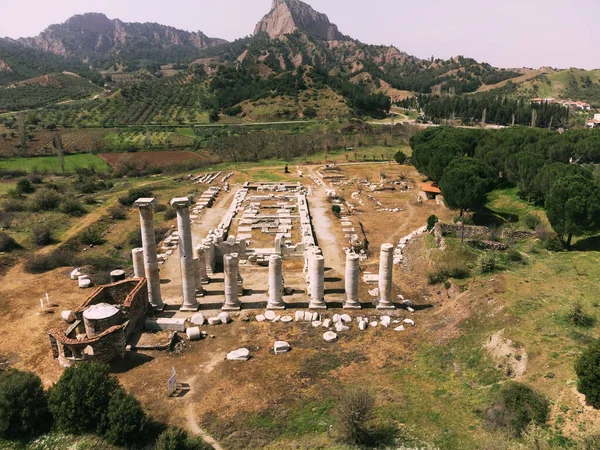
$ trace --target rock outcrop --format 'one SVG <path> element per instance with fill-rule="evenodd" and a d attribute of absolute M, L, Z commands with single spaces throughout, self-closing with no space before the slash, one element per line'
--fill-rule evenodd
<path fill-rule="evenodd" d="M 331 23 L 326 15 L 316 11 L 309 5 L 299 0 L 273 0 L 271 11 L 256 25 L 255 34 L 262 32 L 266 32 L 271 38 L 280 38 L 297 30 L 302 31 L 314 37 L 325 40 L 332 41 L 342 41 L 350 39 L 341 33 L 336 25 Z"/>
<path fill-rule="evenodd" d="M 202 49 L 225 41 L 220 39 L 210 38 L 201 32 L 188 32 L 171 27 L 154 23 L 129 23 L 116 19 L 109 19 L 106 15 L 99 13 L 88 13 L 80 15 L 75 15 L 62 24 L 51 25 L 36 37 L 22 38 L 16 41 L 27 47 L 46 51 L 64 57 L 73 57 L 83 60 L 105 59 L 121 53 L 135 52 L 142 48 L 148 50 L 164 51 L 171 48 L 186 47 L 192 50 Z"/>
<path fill-rule="evenodd" d="M 12 71 L 10 67 L 4 61 L 0 59 L 0 72 L 10 72 Z"/>

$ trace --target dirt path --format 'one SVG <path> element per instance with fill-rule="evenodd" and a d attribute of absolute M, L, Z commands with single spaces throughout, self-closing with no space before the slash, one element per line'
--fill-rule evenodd
<path fill-rule="evenodd" d="M 201 437 L 205 443 L 212 446 L 216 450 L 224 450 L 224 448 L 205 431 L 201 428 L 200 428 L 195 419 L 194 408 L 194 403 L 189 403 L 186 410 L 187 420 L 187 424 L 188 428 L 192 433 Z"/>

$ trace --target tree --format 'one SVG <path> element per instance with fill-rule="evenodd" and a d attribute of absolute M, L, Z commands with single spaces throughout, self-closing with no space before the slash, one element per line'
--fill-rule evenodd
<path fill-rule="evenodd" d="M 430 215 L 427 220 L 427 230 L 430 231 L 432 230 L 439 221 L 438 217 L 435 215 Z"/>
<path fill-rule="evenodd" d="M 493 169 L 485 163 L 479 160 L 468 157 L 454 159 L 444 171 L 440 184 L 447 205 L 452 208 L 456 208 L 460 209 L 461 217 L 465 209 L 474 210 L 480 208 L 485 202 L 487 194 L 494 186 L 496 179 Z"/>
<path fill-rule="evenodd" d="M 108 365 L 96 363 L 83 363 L 76 366 L 67 368 L 58 381 L 49 391 L 48 398 L 49 407 L 55 419 L 55 423 L 58 430 L 66 433 L 79 434 L 87 432 L 97 433 L 101 431 L 104 416 L 107 412 L 111 397 L 119 388 L 118 380 L 110 374 Z"/>
<path fill-rule="evenodd" d="M 65 164 L 63 146 L 62 139 L 60 134 L 57 130 L 54 137 L 53 138 L 53 145 L 56 151 L 59 161 L 61 168 L 62 173 L 66 172 L 65 171 Z"/>
<path fill-rule="evenodd" d="M 7 439 L 18 439 L 34 437 L 49 430 L 52 424 L 52 417 L 48 408 L 48 402 L 39 377 L 32 373 L 19 371 L 15 369 L 0 373 L 0 437 Z"/>
<path fill-rule="evenodd" d="M 399 164 L 405 164 L 407 157 L 400 149 L 399 151 L 395 153 L 394 158 L 395 161 Z"/>
<path fill-rule="evenodd" d="M 586 400 L 595 408 L 600 408 L 600 340 L 594 340 L 589 346 L 579 357 L 576 362 L 574 368 L 578 378 L 578 390 L 586 396 Z"/>
<path fill-rule="evenodd" d="M 546 197 L 546 207 L 548 218 L 553 228 L 570 249 L 572 237 L 581 235 L 587 232 L 594 232 L 600 229 L 600 188 L 594 182 L 579 175 L 572 175 L 560 179 L 555 182 Z"/>
<path fill-rule="evenodd" d="M 124 446 L 143 440 L 149 430 L 150 421 L 136 398 L 127 394 L 122 388 L 118 388 L 110 399 L 103 423 L 104 432 L 103 437 L 110 443 L 115 445 Z"/>

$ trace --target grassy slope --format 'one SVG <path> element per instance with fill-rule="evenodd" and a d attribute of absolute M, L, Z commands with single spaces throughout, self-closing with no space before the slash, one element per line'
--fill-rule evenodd
<path fill-rule="evenodd" d="M 24 158 L 14 158 L 0 159 L 0 169 L 21 170 L 29 172 L 39 171 L 40 172 L 60 172 L 61 170 L 59 158 L 56 156 L 48 156 L 46 157 Z M 97 171 L 107 171 L 109 167 L 105 162 L 95 155 L 85 154 L 80 154 L 76 155 L 68 155 L 64 157 L 65 161 L 65 171 L 69 173 L 73 172 L 78 168 L 87 168 L 92 167 Z"/>

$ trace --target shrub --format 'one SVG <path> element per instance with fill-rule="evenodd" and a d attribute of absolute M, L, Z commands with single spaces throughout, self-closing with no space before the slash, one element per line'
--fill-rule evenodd
<path fill-rule="evenodd" d="M 32 254 L 27 256 L 25 260 L 24 268 L 27 273 L 37 274 L 46 272 L 61 267 L 68 267 L 76 264 L 76 257 L 72 252 L 64 250 L 57 250 L 47 254 Z"/>
<path fill-rule="evenodd" d="M 432 230 L 439 221 L 438 217 L 436 215 L 432 215 L 428 217 L 427 222 L 427 230 L 430 231 Z"/>
<path fill-rule="evenodd" d="M 136 398 L 128 394 L 121 388 L 118 388 L 114 393 L 110 399 L 103 423 L 104 430 L 103 437 L 110 443 L 115 445 L 124 446 L 131 445 L 144 439 L 149 429 L 149 419 Z"/>
<path fill-rule="evenodd" d="M 44 224 L 36 224 L 32 229 L 32 239 L 33 243 L 39 247 L 42 247 L 50 244 L 54 241 L 51 226 Z"/>
<path fill-rule="evenodd" d="M 513 436 L 520 437 L 526 428 L 531 424 L 544 425 L 549 415 L 549 405 L 547 400 L 528 386 L 517 382 L 508 382 L 501 387 L 487 411 L 487 422 L 490 427 L 502 429 Z"/>
<path fill-rule="evenodd" d="M 46 211 L 56 209 L 61 201 L 61 197 L 59 193 L 54 190 L 45 188 L 40 190 L 33 194 L 30 198 L 30 206 L 33 211 Z"/>
<path fill-rule="evenodd" d="M 33 184 L 42 184 L 43 182 L 43 176 L 40 174 L 34 173 L 27 175 L 27 179 Z"/>
<path fill-rule="evenodd" d="M 429 284 L 435 284 L 445 282 L 448 278 L 463 279 L 470 277 L 470 272 L 466 267 L 457 265 L 453 266 L 442 265 L 433 271 L 427 274 Z"/>
<path fill-rule="evenodd" d="M 17 193 L 20 195 L 24 194 L 28 194 L 34 192 L 34 189 L 31 183 L 27 178 L 23 178 L 17 182 L 16 187 Z"/>
<path fill-rule="evenodd" d="M 19 371 L 14 369 L 4 372 L 0 372 L 0 437 L 4 439 L 21 439 L 34 437 L 49 430 L 52 423 L 52 417 L 48 408 L 48 402 L 39 377 L 32 373 Z"/>
<path fill-rule="evenodd" d="M 573 306 L 569 313 L 569 318 L 572 324 L 576 326 L 587 327 L 593 325 L 594 321 L 592 317 L 586 313 L 584 309 L 582 304 L 578 301 Z"/>
<path fill-rule="evenodd" d="M 407 157 L 402 151 L 397 151 L 394 156 L 394 160 L 399 164 L 405 164 L 408 158 Z"/>
<path fill-rule="evenodd" d="M 101 429 L 111 398 L 120 387 L 117 379 L 111 375 L 109 366 L 105 364 L 93 363 L 83 363 L 66 369 L 56 384 L 50 390 L 48 394 L 48 401 L 49 407 L 55 419 L 56 428 L 62 432 L 76 434 L 89 432 L 98 433 Z"/>
<path fill-rule="evenodd" d="M 22 199 L 14 198 L 8 198 L 10 199 L 6 199 L 3 203 L 3 207 L 4 211 L 9 212 L 20 212 L 25 210 L 26 208 L 26 204 Z"/>
<path fill-rule="evenodd" d="M 80 237 L 81 242 L 85 245 L 91 246 L 94 245 L 102 245 L 104 242 L 102 230 L 97 227 L 90 227 L 83 231 Z"/>
<path fill-rule="evenodd" d="M 127 211 L 124 207 L 120 206 L 118 206 L 110 209 L 109 210 L 109 216 L 114 220 L 125 220 L 127 217 Z"/>
<path fill-rule="evenodd" d="M 175 209 L 174 208 L 170 208 L 166 210 L 164 214 L 164 219 L 168 221 L 175 219 L 177 217 L 177 213 Z"/>
<path fill-rule="evenodd" d="M 529 213 L 523 217 L 523 224 L 528 228 L 532 230 L 534 230 L 541 224 L 541 220 L 539 216 L 535 214 L 531 213 Z"/>
<path fill-rule="evenodd" d="M 21 247 L 11 236 L 4 232 L 0 232 L 0 252 L 10 252 Z"/>
<path fill-rule="evenodd" d="M 139 248 L 143 246 L 142 243 L 141 230 L 139 227 L 132 231 L 129 235 L 128 241 L 132 248 Z M 169 228 L 161 227 L 155 227 L 155 240 L 156 244 L 160 243 L 163 239 Z"/>
<path fill-rule="evenodd" d="M 179 428 L 173 427 L 161 433 L 155 445 L 155 450 L 209 450 L 213 448 L 197 437 L 190 437 L 187 432 Z"/>
<path fill-rule="evenodd" d="M 549 237 L 543 241 L 543 245 L 546 250 L 553 252 L 563 252 L 565 249 L 563 241 L 557 236 L 553 236 Z"/>
<path fill-rule="evenodd" d="M 82 204 L 80 200 L 74 197 L 69 196 L 65 198 L 60 202 L 59 207 L 59 211 L 64 214 L 67 214 L 73 216 L 80 216 L 85 215 L 86 211 Z"/>
<path fill-rule="evenodd" d="M 124 206 L 131 206 L 140 198 L 151 198 L 153 194 L 151 190 L 147 188 L 137 188 L 133 189 L 130 189 L 127 194 L 119 198 L 119 202 Z"/>
<path fill-rule="evenodd" d="M 341 213 L 341 207 L 338 205 L 332 205 L 331 209 L 334 214 L 338 218 Z"/>
<path fill-rule="evenodd" d="M 521 262 L 523 261 L 523 257 L 521 253 L 514 249 L 510 249 L 507 253 L 507 256 L 510 262 Z"/>
<path fill-rule="evenodd" d="M 484 274 L 491 273 L 495 271 L 497 267 L 497 259 L 495 253 L 484 253 L 478 258 L 477 262 L 477 266 L 480 272 Z"/>
<path fill-rule="evenodd" d="M 594 340 L 589 346 L 579 357 L 576 362 L 574 368 L 578 378 L 578 390 L 586 396 L 586 401 L 595 408 L 600 408 L 600 340 Z"/>
<path fill-rule="evenodd" d="M 375 397 L 368 391 L 363 389 L 349 391 L 340 399 L 337 410 L 337 422 L 342 440 L 349 444 L 367 444 L 370 440 L 372 436 L 372 432 L 369 426 L 369 422 L 372 418 L 375 404 Z"/>

